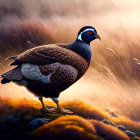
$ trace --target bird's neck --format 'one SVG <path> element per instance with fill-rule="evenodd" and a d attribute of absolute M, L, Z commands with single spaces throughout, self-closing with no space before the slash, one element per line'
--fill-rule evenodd
<path fill-rule="evenodd" d="M 86 43 L 82 42 L 84 41 L 77 40 L 75 41 L 71 44 L 69 44 L 69 49 L 70 49 L 82 56 L 90 65 L 90 63 L 92 55 L 92 51 L 90 45 Z"/>

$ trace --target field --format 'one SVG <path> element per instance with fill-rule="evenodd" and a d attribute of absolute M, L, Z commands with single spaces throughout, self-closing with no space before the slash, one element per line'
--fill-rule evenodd
<path fill-rule="evenodd" d="M 32 100 L 22 99 L 16 100 L 4 99 L 0 99 L 1 104 L 0 109 L 0 138 L 3 139 L 3 138 L 7 139 L 12 138 L 19 139 L 31 139 L 29 138 L 38 139 L 57 139 L 55 138 L 62 139 L 60 138 L 68 139 L 72 139 L 72 138 L 80 140 L 80 139 L 91 140 L 107 140 L 105 139 L 114 140 L 128 140 L 130 139 L 135 140 L 139 140 L 140 133 L 140 123 L 139 123 L 121 115 L 117 115 L 106 110 L 106 111 L 96 107 L 89 105 L 77 100 L 65 102 L 61 103 L 62 107 L 69 109 L 74 112 L 72 115 L 65 115 L 57 113 L 58 114 L 51 114 L 45 113 L 40 111 L 41 105 L 37 102 Z M 121 130 L 116 127 L 119 125 L 126 127 L 126 131 L 132 131 L 137 135 L 129 137 Z M 51 102 L 45 102 L 48 107 L 55 107 L 55 105 Z M 104 123 L 103 120 L 107 120 L 111 123 L 109 124 Z M 43 120 L 44 118 L 48 120 L 42 124 L 41 119 Z M 36 119 L 40 120 L 37 123 Z M 36 120 L 34 123 L 31 122 Z"/>
<path fill-rule="evenodd" d="M 125 116 L 129 120 L 133 121 L 138 124 L 140 123 L 140 116 L 139 112 L 140 104 L 140 93 L 139 95 L 140 87 L 140 57 L 139 53 L 140 49 L 140 21 L 139 16 L 140 12 L 139 5 L 140 4 L 139 0 L 127 0 L 123 1 L 119 0 L 100 0 L 96 1 L 92 0 L 80 0 L 76 1 L 72 0 L 60 0 L 59 2 L 56 0 L 31 0 L 29 5 L 27 0 L 4 0 L 0 0 L 0 59 L 1 73 L 9 69 L 8 65 L 10 62 L 5 60 L 6 57 L 13 55 L 17 55 L 27 49 L 35 46 L 53 43 L 68 43 L 72 42 L 76 39 L 77 33 L 82 26 L 89 25 L 94 26 L 97 30 L 102 40 L 96 40 L 91 43 L 93 53 L 91 65 L 84 77 L 60 95 L 60 101 L 65 102 L 73 102 L 73 100 L 80 100 L 102 110 L 109 110 L 121 116 Z M 0 85 L 0 95 L 3 101 L 12 100 L 13 104 L 18 100 L 23 98 L 23 103 L 29 100 L 28 102 L 36 102 L 37 99 L 25 89 L 14 84 L 11 83 L 6 85 Z M 126 125 L 127 129 L 136 132 L 139 125 L 135 129 L 132 124 L 128 126 L 121 121 L 120 121 L 122 125 Z M 119 124 L 118 118 L 113 120 L 108 119 L 115 123 Z M 91 118 L 92 119 L 99 120 L 96 118 Z M 102 119 L 106 119 L 106 117 L 102 117 Z M 92 124 L 96 124 L 95 120 Z M 78 113 L 77 115 L 83 116 Z M 88 116 L 85 117 L 87 120 Z"/>

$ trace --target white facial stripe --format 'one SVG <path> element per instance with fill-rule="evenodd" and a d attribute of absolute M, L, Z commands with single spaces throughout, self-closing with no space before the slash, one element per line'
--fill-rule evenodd
<path fill-rule="evenodd" d="M 83 41 L 81 36 L 82 36 L 83 33 L 88 31 L 92 31 L 96 34 L 95 30 L 93 29 L 87 28 L 89 29 L 86 29 L 79 34 L 77 39 Z"/>

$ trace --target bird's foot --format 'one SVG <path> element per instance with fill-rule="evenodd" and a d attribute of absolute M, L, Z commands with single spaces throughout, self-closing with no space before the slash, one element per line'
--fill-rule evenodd
<path fill-rule="evenodd" d="M 65 109 L 61 108 L 60 110 L 59 108 L 59 112 L 63 114 L 73 114 L 73 112 L 67 109 Z"/>
<path fill-rule="evenodd" d="M 57 113 L 57 110 L 53 109 L 49 109 L 45 107 L 44 107 L 40 109 L 42 110 L 41 111 L 48 113 L 53 113 L 53 114 Z"/>

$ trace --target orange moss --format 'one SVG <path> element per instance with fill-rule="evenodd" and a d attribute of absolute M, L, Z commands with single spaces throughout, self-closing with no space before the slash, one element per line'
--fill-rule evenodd
<path fill-rule="evenodd" d="M 102 136 L 103 136 L 109 140 L 130 140 L 130 138 L 123 132 L 117 128 L 113 126 L 105 124 L 102 122 L 94 120 L 90 120 L 90 121 L 96 129 L 97 133 L 98 133 Z"/>
<path fill-rule="evenodd" d="M 69 140 L 74 139 L 72 138 L 79 140 L 83 139 L 84 140 L 93 139 L 95 140 L 100 139 L 96 136 L 95 135 L 96 131 L 94 127 L 89 121 L 77 116 L 73 115 L 71 116 L 67 115 L 59 118 L 43 126 L 34 131 L 33 136 L 36 138 L 56 139 L 60 139 L 61 138 Z"/>
<path fill-rule="evenodd" d="M 75 114 L 83 117 L 89 119 L 99 120 L 102 121 L 103 119 L 107 119 L 112 122 L 118 125 L 124 125 L 128 130 L 135 131 L 140 131 L 140 122 L 136 121 L 134 121 L 124 116 L 122 116 L 114 117 L 109 114 L 103 110 L 87 104 L 82 102 L 83 101 L 74 100 L 76 101 L 69 101 L 62 103 L 62 105 L 64 108 L 68 108 L 74 112 Z M 17 112 L 19 111 L 22 114 L 32 114 L 30 115 L 37 113 L 39 114 L 40 113 L 41 103 L 38 101 L 29 100 L 25 99 L 19 99 L 15 100 L 7 99 L 0 99 L 0 112 L 1 114 L 5 114 Z M 45 101 L 45 104 L 48 105 L 54 106 L 55 105 L 53 102 L 49 101 Z"/>
<path fill-rule="evenodd" d="M 69 108 L 78 115 L 82 116 L 82 117 L 91 119 L 98 120 L 102 121 L 103 119 L 107 119 L 112 122 L 115 122 L 113 123 L 120 125 L 118 124 L 124 125 L 127 129 L 135 131 L 140 131 L 140 122 L 136 121 L 134 121 L 124 116 L 119 115 L 121 116 L 115 117 L 111 116 L 111 115 L 103 110 L 96 107 L 95 109 L 95 107 L 82 102 L 83 101 L 74 100 L 76 101 L 68 101 L 62 104 L 62 106 L 67 107 L 65 108 Z"/>
<path fill-rule="evenodd" d="M 111 118 L 110 121 L 114 122 L 114 123 L 119 125 L 120 124 L 125 126 L 128 130 L 135 131 L 140 131 L 140 122 L 138 121 L 134 121 L 128 118 L 123 116 L 119 116 L 116 120 L 116 118 Z"/>
<path fill-rule="evenodd" d="M 103 120 L 104 118 L 109 119 L 107 118 L 111 117 L 109 114 L 102 110 L 98 108 L 96 108 L 93 106 L 87 104 L 83 102 L 78 100 L 73 100 L 75 101 L 69 101 L 62 103 L 62 107 L 63 105 L 64 107 L 72 109 L 72 111 L 81 116 L 86 118 L 99 120 Z"/>
<path fill-rule="evenodd" d="M 31 116 L 37 114 L 37 115 L 41 115 L 42 112 L 40 110 L 41 106 L 40 102 L 30 100 L 24 99 L 13 100 L 9 99 L 0 99 L 0 111 L 1 115 L 3 115 L 3 117 L 1 118 L 5 119 L 3 118 L 7 119 L 4 116 L 7 116 L 7 114 L 13 114 L 13 115 L 17 113 L 19 113 L 24 116 L 29 115 Z"/>

